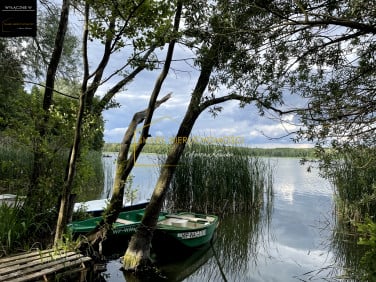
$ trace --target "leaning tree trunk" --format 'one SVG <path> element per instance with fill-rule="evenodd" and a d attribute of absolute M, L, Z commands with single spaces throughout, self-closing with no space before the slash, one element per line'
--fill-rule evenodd
<path fill-rule="evenodd" d="M 169 42 L 165 63 L 163 68 L 156 82 L 150 98 L 148 108 L 135 114 L 123 138 L 118 158 L 113 189 L 113 193 L 108 207 L 103 217 L 103 219 L 91 233 L 87 236 L 91 245 L 95 245 L 99 244 L 103 241 L 112 225 L 116 220 L 120 212 L 122 206 L 125 184 L 134 166 L 136 161 L 144 146 L 149 135 L 149 131 L 154 111 L 157 108 L 171 97 L 170 93 L 158 101 L 157 99 L 164 81 L 168 74 L 172 60 L 175 45 L 177 39 L 175 33 L 173 39 Z M 130 157 L 128 155 L 137 125 L 141 123 L 143 121 L 143 126 L 140 138 Z M 182 4 L 179 0 L 174 21 L 174 33 L 178 32 L 181 15 Z"/>
<path fill-rule="evenodd" d="M 123 267 L 126 270 L 136 270 L 148 265 L 150 262 L 150 253 L 152 236 L 157 223 L 158 217 L 163 205 L 168 188 L 179 160 L 185 148 L 185 142 L 175 142 L 172 149 L 168 155 L 166 161 L 161 170 L 161 172 L 153 192 L 150 202 L 147 207 L 140 226 L 132 237 L 124 256 Z M 204 59 L 201 66 L 201 72 L 192 95 L 189 105 L 184 118 L 180 126 L 177 134 L 175 140 L 187 140 L 197 119 L 202 111 L 206 109 L 208 105 L 201 104 L 203 94 L 209 82 L 210 76 L 217 59 L 218 46 L 220 42 L 218 39 L 214 41 L 210 51 Z"/>
<path fill-rule="evenodd" d="M 175 143 L 173 148 L 168 155 L 165 163 L 162 168 L 159 178 L 153 192 L 150 202 L 146 208 L 142 222 L 135 235 L 132 237 L 127 250 L 124 256 L 123 265 L 124 269 L 129 270 L 136 270 L 148 265 L 149 265 L 150 249 L 153 232 L 157 222 L 160 210 L 162 209 L 163 204 L 167 190 L 172 178 L 177 164 L 185 147 L 185 143 Z M 189 136 L 193 126 L 200 113 L 196 111 L 188 112 L 181 126 L 177 136 L 182 137 Z"/>

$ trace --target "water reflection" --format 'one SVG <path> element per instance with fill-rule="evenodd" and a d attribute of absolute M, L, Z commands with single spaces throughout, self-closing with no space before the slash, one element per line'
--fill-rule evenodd
<path fill-rule="evenodd" d="M 306 167 L 300 165 L 298 159 L 273 159 L 274 165 L 274 196 L 261 207 L 249 213 L 223 216 L 217 231 L 217 236 L 212 248 L 208 247 L 207 251 L 195 253 L 187 257 L 175 258 L 171 261 L 161 260 L 159 264 L 160 268 L 165 271 L 166 281 L 229 281 L 233 282 L 254 281 L 355 281 L 344 269 L 357 266 L 362 252 L 356 244 L 356 237 L 349 235 L 349 225 L 335 218 L 333 202 L 333 189 L 328 182 L 320 177 L 316 169 L 309 173 Z M 108 263 L 105 281 L 136 281 L 119 271 L 121 264 L 118 259 Z"/>
<path fill-rule="evenodd" d="M 359 237 L 354 226 L 350 223 L 348 221 L 344 221 L 338 214 L 336 220 L 331 239 L 330 243 L 330 247 L 335 256 L 336 262 L 336 266 L 333 270 L 333 276 L 341 277 L 342 281 L 357 281 L 360 274 L 360 260 L 368 248 L 357 244 Z"/>
<path fill-rule="evenodd" d="M 136 164 L 131 173 L 133 177 L 132 189 L 137 190 L 135 202 L 150 198 L 151 192 L 154 187 L 157 178 L 158 168 L 157 162 L 157 158 L 155 154 L 141 154 Z M 103 199 L 110 198 L 112 194 L 113 187 L 116 168 L 116 164 L 118 153 L 106 153 L 102 160 L 103 167 L 104 173 L 104 187 L 100 194 L 90 195 L 90 200 Z"/>
<path fill-rule="evenodd" d="M 181 256 L 170 257 L 157 261 L 157 265 L 160 270 L 162 275 L 166 280 L 171 281 L 182 281 L 193 274 L 200 269 L 201 266 L 205 264 L 208 260 L 212 258 L 214 254 L 213 247 L 211 243 L 209 243 L 196 250 L 191 253 Z"/>

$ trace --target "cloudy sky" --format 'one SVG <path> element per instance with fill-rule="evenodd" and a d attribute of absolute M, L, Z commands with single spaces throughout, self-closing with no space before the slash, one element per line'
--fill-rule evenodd
<path fill-rule="evenodd" d="M 246 146 L 259 147 L 307 147 L 307 144 L 294 144 L 289 137 L 281 138 L 297 127 L 287 122 L 282 122 L 274 118 L 271 112 L 260 118 L 255 107 L 251 105 L 241 108 L 236 100 L 221 104 L 224 110 L 215 118 L 208 112 L 203 113 L 195 124 L 192 135 L 201 138 L 206 138 L 232 140 L 237 137 L 236 142 Z M 181 48 L 177 48 L 174 57 L 175 61 L 163 86 L 159 98 L 172 91 L 172 98 L 163 104 L 156 110 L 150 132 L 153 138 L 167 141 L 174 137 L 186 110 L 192 90 L 196 82 L 198 72 L 187 62 L 180 61 L 184 58 L 192 58 L 193 54 Z M 105 111 L 104 115 L 105 123 L 105 142 L 110 143 L 120 143 L 134 113 L 146 108 L 150 94 L 160 70 L 146 71 L 139 74 L 136 79 L 121 92 L 116 95 L 116 101 L 122 106 Z M 118 63 L 122 61 L 120 54 L 110 62 L 112 70 L 118 68 Z M 101 88 L 103 92 L 112 85 L 110 83 Z M 288 116 L 284 118 L 288 121 L 293 121 L 294 116 Z M 99 59 L 93 52 L 92 63 Z M 292 107 L 295 102 L 291 101 Z M 113 79 L 112 83 L 117 82 Z"/>

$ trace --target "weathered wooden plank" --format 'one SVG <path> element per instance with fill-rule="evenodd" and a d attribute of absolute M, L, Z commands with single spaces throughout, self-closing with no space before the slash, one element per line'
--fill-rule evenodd
<path fill-rule="evenodd" d="M 44 275 L 51 274 L 61 270 L 68 269 L 74 266 L 80 265 L 85 262 L 86 262 L 92 259 L 81 255 L 77 255 L 69 258 L 71 259 L 69 260 L 64 259 L 66 258 L 62 258 L 55 260 L 42 264 L 27 268 L 14 270 L 13 272 L 7 274 L 0 277 L 0 281 L 26 281 L 40 277 Z"/>
<path fill-rule="evenodd" d="M 76 254 L 75 252 L 69 252 L 67 253 L 45 253 L 41 255 L 37 253 L 33 256 L 30 256 L 25 258 L 21 256 L 20 255 L 21 258 L 17 260 L 13 260 L 9 262 L 5 262 L 0 264 L 0 274 L 2 274 L 5 270 L 3 269 L 10 268 L 13 266 L 17 266 L 19 267 L 23 266 L 43 263 L 51 260 L 69 256 Z"/>
<path fill-rule="evenodd" d="M 73 267 L 80 265 L 85 262 L 86 262 L 92 259 L 85 257 L 81 258 L 83 259 L 62 263 L 64 264 L 58 264 L 52 267 L 44 268 L 34 273 L 23 275 L 20 277 L 13 278 L 2 280 L 0 281 L 9 282 L 20 282 L 29 281 L 37 278 L 56 273 L 65 269 L 70 269 Z"/>
<path fill-rule="evenodd" d="M 77 260 L 81 258 L 83 256 L 78 254 L 73 256 L 60 258 L 59 259 L 51 260 L 45 263 L 41 262 L 38 263 L 40 264 L 32 264 L 30 267 L 28 264 L 16 266 L 8 269 L 5 273 L 0 276 L 0 278 L 5 279 L 12 278 L 38 271 L 39 271 L 45 268 L 49 268 L 52 267 L 57 264 L 64 264 L 68 262 Z"/>
<path fill-rule="evenodd" d="M 9 262 L 20 259 L 25 258 L 32 257 L 38 255 L 42 255 L 46 253 L 56 252 L 56 250 L 54 249 L 48 249 L 46 250 L 39 251 L 39 250 L 36 251 L 19 254 L 9 256 L 2 258 L 0 258 L 0 265 L 4 263 Z"/>
<path fill-rule="evenodd" d="M 40 251 L 12 256 L 10 257 L 0 259 L 0 281 L 28 281 L 34 279 L 43 277 L 45 275 L 53 274 L 60 271 L 71 270 L 78 267 L 91 260 L 91 258 L 74 252 L 66 252 L 62 250 L 49 249 L 51 250 Z"/>

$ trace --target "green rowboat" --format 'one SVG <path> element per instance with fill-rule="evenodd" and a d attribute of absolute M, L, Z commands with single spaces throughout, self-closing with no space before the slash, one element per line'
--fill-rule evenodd
<path fill-rule="evenodd" d="M 154 236 L 156 239 L 153 238 L 154 246 L 158 245 L 161 247 L 174 242 L 189 248 L 193 248 L 198 247 L 207 243 L 211 240 L 218 225 L 218 217 L 214 215 L 194 214 L 196 213 L 183 212 L 175 214 L 170 214 L 165 212 L 161 212 L 158 221 Z M 139 209 L 120 213 L 118 218 L 113 225 L 112 231 L 113 235 L 122 236 L 130 236 L 134 234 L 144 215 L 145 209 Z M 72 232 L 74 236 L 85 235 L 94 229 L 102 219 L 102 217 L 95 217 L 81 221 L 75 221 L 69 224 L 68 227 Z"/>
<path fill-rule="evenodd" d="M 208 215 L 185 212 L 174 214 L 166 214 L 164 219 L 160 220 L 158 222 L 155 234 L 157 238 L 170 238 L 186 247 L 190 248 L 194 248 L 199 247 L 209 242 L 213 237 L 215 231 L 218 225 L 218 217 L 214 215 Z"/>
<path fill-rule="evenodd" d="M 145 209 L 139 209 L 137 210 L 133 210 L 120 213 L 117 220 L 113 225 L 112 232 L 115 235 L 130 236 L 134 234 L 137 228 L 140 224 L 145 211 Z M 68 223 L 68 228 L 72 231 L 73 235 L 84 235 L 88 233 L 94 229 L 98 225 L 102 219 L 100 215 L 99 217 L 95 217 L 91 218 L 81 221 L 75 221 L 69 224 Z M 159 221 L 165 218 L 164 213 L 160 213 Z"/>

